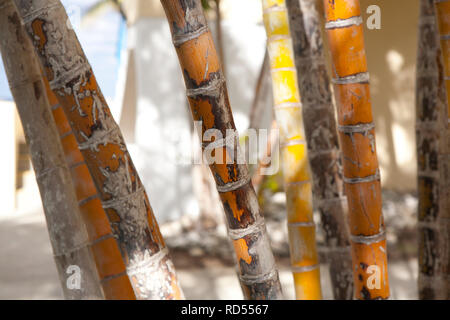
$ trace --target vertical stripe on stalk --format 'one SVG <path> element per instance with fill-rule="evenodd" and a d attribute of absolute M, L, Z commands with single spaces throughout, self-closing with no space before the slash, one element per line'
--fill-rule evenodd
<path fill-rule="evenodd" d="M 289 24 L 293 45 L 299 88 L 303 106 L 304 125 L 307 141 L 309 161 L 313 178 L 313 201 L 320 214 L 322 229 L 325 235 L 325 244 L 323 249 L 326 253 L 325 258 L 328 264 L 334 299 L 353 299 L 353 280 L 351 266 L 351 256 L 348 227 L 346 220 L 348 211 L 347 200 L 345 196 L 342 168 L 336 127 L 335 110 L 333 105 L 329 78 L 325 63 L 321 30 L 321 20 L 316 0 L 286 0 L 286 5 L 288 12 Z"/>
<path fill-rule="evenodd" d="M 130 281 L 137 299 L 182 299 L 182 294 L 179 288 L 173 265 L 168 255 L 161 235 L 147 196 L 132 161 L 119 128 L 114 120 L 98 85 L 92 70 L 73 30 L 67 26 L 68 17 L 59 0 L 37 0 L 33 1 L 15 0 L 27 31 L 32 41 L 51 89 L 63 109 L 91 175 L 103 207 L 107 215 L 111 229 L 119 247 L 116 257 L 121 256 L 126 267 L 125 271 Z M 104 279 L 121 271 L 120 265 L 110 262 Z M 84 197 L 93 192 L 84 187 L 79 190 L 79 195 Z M 98 243 L 99 252 L 106 251 L 107 240 Z M 110 254 L 101 258 L 106 261 Z M 85 182 L 89 177 L 85 174 Z"/>
<path fill-rule="evenodd" d="M 375 130 L 373 122 L 370 98 L 369 84 L 363 34 L 363 26 L 361 16 L 359 0 L 336 0 L 332 1 L 324 0 L 326 19 L 325 27 L 327 32 L 333 65 L 333 79 L 338 111 L 338 131 L 342 154 L 344 180 L 349 210 L 349 226 L 351 237 L 354 290 L 357 299 L 387 299 L 389 295 L 386 246 L 383 217 L 381 203 L 381 188 L 375 142 Z"/>
<path fill-rule="evenodd" d="M 319 261 L 316 248 L 315 227 L 313 219 L 312 190 L 306 143 L 304 133 L 302 115 L 302 106 L 298 89 L 297 78 L 286 7 L 284 0 L 276 1 L 262 0 L 263 18 L 268 40 L 267 43 L 270 62 L 274 100 L 275 116 L 280 133 L 281 160 L 287 201 L 287 216 L 291 263 L 297 299 L 318 299 L 322 298 L 320 283 Z"/>
<path fill-rule="evenodd" d="M 177 53 L 187 89 L 187 95 L 194 120 L 202 122 L 202 137 L 211 129 L 217 129 L 222 135 L 222 139 L 218 138 L 210 143 L 202 143 L 203 154 L 209 160 L 219 159 L 223 161 L 209 161 L 209 165 L 215 180 L 225 212 L 229 235 L 232 240 L 239 265 L 239 279 L 246 299 L 282 299 L 281 288 L 263 217 L 260 214 L 256 195 L 250 180 L 247 167 L 240 151 L 238 138 L 230 106 L 225 80 L 223 76 L 218 56 L 199 0 L 179 0 L 173 1 L 161 0 L 171 29 L 173 43 Z"/>

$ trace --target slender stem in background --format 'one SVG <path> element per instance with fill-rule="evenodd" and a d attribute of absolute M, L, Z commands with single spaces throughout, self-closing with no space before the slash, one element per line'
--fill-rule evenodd
<path fill-rule="evenodd" d="M 328 261 L 334 299 L 353 299 L 353 289 L 351 265 L 351 255 L 349 239 L 348 225 L 346 221 L 348 208 L 344 188 L 338 138 L 336 127 L 335 113 L 329 79 L 325 63 L 321 30 L 321 21 L 316 0 L 286 0 L 291 36 L 292 36 L 298 83 L 302 100 L 305 131 L 307 140 L 309 161 L 313 177 L 313 195 L 314 203 L 320 214 L 321 218 L 322 228 L 325 234 L 325 256 Z"/>
<path fill-rule="evenodd" d="M 363 28 L 359 0 L 324 0 L 326 19 L 325 29 L 327 33 L 333 64 L 333 78 L 338 112 L 338 128 L 342 157 L 345 188 L 348 202 L 349 215 L 350 239 L 352 250 L 352 264 L 354 287 L 354 294 L 357 299 L 389 299 L 389 288 L 387 262 L 386 241 L 382 205 L 380 176 L 375 143 L 375 133 L 370 96 L 369 75 L 367 71 L 367 65 L 364 45 Z"/>
<path fill-rule="evenodd" d="M 22 26 L 16 9 L 12 0 L 0 0 L 0 49 L 6 73 L 12 94 L 14 98 L 24 131 L 40 192 L 55 261 L 65 299 L 104 299 L 103 293 L 87 234 L 86 228 L 83 223 L 69 169 L 64 158 L 63 150 L 55 124 L 52 117 L 41 76 L 39 65 L 32 46 Z M 68 278 L 73 275 L 73 282 Z"/>
<path fill-rule="evenodd" d="M 302 106 L 297 81 L 297 72 L 295 67 L 292 41 L 289 30 L 287 11 L 284 0 L 263 0 L 263 17 L 266 31 L 274 100 L 275 117 L 280 133 L 281 163 L 287 200 L 287 219 L 291 262 L 297 300 L 322 299 L 320 280 L 320 265 L 316 247 L 315 224 L 313 218 L 312 187 L 302 116 Z"/>
<path fill-rule="evenodd" d="M 16 0 L 19 13 L 37 53 L 51 89 L 57 98 L 70 124 L 80 150 L 85 160 L 100 198 L 109 220 L 111 228 L 120 250 L 114 254 L 122 257 L 126 268 L 121 270 L 109 270 L 110 274 L 127 274 L 137 299 L 179 299 L 183 297 L 174 269 L 144 188 L 131 159 L 119 128 L 114 120 L 97 83 L 91 67 L 83 51 L 73 30 L 67 26 L 68 17 L 59 0 Z M 109 276 L 105 274 L 102 282 Z"/>
<path fill-rule="evenodd" d="M 208 28 L 200 0 L 161 0 L 170 26 L 174 45 L 177 53 L 187 89 L 187 95 L 194 120 L 202 122 L 202 137 L 207 130 L 215 129 L 221 133 L 223 138 L 201 144 L 205 155 L 222 154 L 221 161 L 214 161 L 210 166 L 225 212 L 229 235 L 232 240 L 239 265 L 239 279 L 246 299 L 282 299 L 282 294 L 279 279 L 264 220 L 260 213 L 256 195 L 251 183 L 245 159 L 239 159 L 240 150 L 238 138 L 231 110 L 225 81 L 218 56 L 213 41 L 211 33 Z M 228 130 L 236 134 L 230 136 Z"/>

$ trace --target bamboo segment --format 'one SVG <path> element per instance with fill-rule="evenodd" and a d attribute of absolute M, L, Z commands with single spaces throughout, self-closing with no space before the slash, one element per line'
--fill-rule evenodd
<path fill-rule="evenodd" d="M 343 161 L 344 180 L 349 210 L 349 218 L 350 236 L 352 251 L 352 264 L 355 298 L 360 299 L 389 299 L 389 288 L 387 268 L 387 260 L 384 224 L 381 203 L 381 188 L 375 142 L 375 131 L 373 122 L 370 98 L 369 77 L 364 46 L 363 29 L 359 0 L 336 0 L 332 1 L 324 0 L 324 4 L 326 15 L 326 27 L 333 64 L 333 77 L 338 113 L 338 129 Z"/>
<path fill-rule="evenodd" d="M 329 80 L 325 63 L 321 30 L 321 21 L 316 0 L 286 0 L 286 6 L 288 10 L 289 25 L 293 42 L 293 46 L 299 86 L 302 99 L 304 123 L 311 169 L 313 176 L 313 201 L 321 216 L 322 227 L 325 234 L 325 244 L 326 256 L 330 266 L 333 294 L 335 299 L 353 299 L 353 290 L 351 264 L 351 256 L 348 227 L 346 221 L 348 208 L 344 190 L 344 186 L 336 125 L 335 114 Z"/>
<path fill-rule="evenodd" d="M 59 275 L 65 299 L 105 299 L 97 272 L 86 229 L 81 218 L 70 173 L 65 161 L 62 147 L 55 124 L 51 117 L 50 107 L 45 92 L 45 88 L 41 78 L 40 69 L 31 44 L 22 26 L 16 9 L 12 0 L 0 0 L 0 47 L 5 68 L 11 90 L 16 103 L 25 134 L 42 200 L 55 261 Z"/>
<path fill-rule="evenodd" d="M 64 112 L 86 163 L 87 167 L 81 164 L 74 176 L 80 177 L 84 182 L 89 181 L 89 171 L 95 186 L 81 183 L 78 191 L 78 198 L 85 198 L 96 189 L 103 208 L 107 215 L 114 238 L 99 242 L 94 249 L 96 256 L 103 258 L 105 274 L 101 274 L 103 281 L 114 279 L 114 284 L 124 280 L 110 275 L 126 274 L 129 278 L 137 299 L 179 299 L 183 296 L 176 277 L 175 271 L 151 208 L 148 198 L 128 152 L 120 130 L 113 118 L 97 83 L 91 67 L 85 56 L 73 30 L 67 26 L 68 17 L 60 2 L 56 0 L 38 0 L 34 1 L 16 0 L 20 15 L 31 39 L 51 88 Z M 120 255 L 126 267 L 125 270 L 116 262 Z M 119 251 L 114 249 L 113 241 L 118 243 Z"/>
<path fill-rule="evenodd" d="M 274 98 L 275 116 L 280 132 L 281 162 L 287 200 L 287 216 L 291 262 L 297 299 L 306 300 L 322 299 L 320 283 L 319 261 L 316 248 L 315 229 L 313 218 L 312 191 L 310 171 L 307 155 L 307 148 L 304 133 L 302 115 L 302 106 L 298 89 L 297 78 L 291 39 L 289 28 L 287 12 L 284 0 L 263 0 L 263 17 L 266 31 Z"/>
<path fill-rule="evenodd" d="M 437 221 L 440 227 L 439 233 L 441 269 L 442 280 L 445 284 L 443 285 L 445 292 L 445 299 L 450 299 L 450 130 L 449 126 L 450 120 L 450 1 L 446 0 L 435 0 L 436 15 L 440 38 L 440 48 L 443 56 L 444 76 L 447 98 L 447 103 L 445 129 L 445 134 L 442 135 L 441 147 L 443 148 L 440 159 L 442 166 L 440 171 L 441 189 L 439 208 L 440 210 Z"/>
<path fill-rule="evenodd" d="M 187 95 L 194 120 L 202 122 L 202 134 L 205 140 L 208 133 L 213 129 L 221 133 L 223 139 L 218 138 L 212 142 L 204 142 L 202 146 L 205 156 L 210 160 L 209 164 L 217 186 L 224 209 L 230 238 L 232 239 L 239 266 L 239 278 L 246 299 L 282 299 L 281 288 L 263 217 L 260 214 L 256 195 L 251 183 L 245 159 L 240 159 L 240 151 L 238 139 L 228 97 L 226 85 L 218 56 L 199 0 L 179 0 L 175 1 L 161 0 L 171 29 L 173 41 L 183 73 L 187 91 Z M 212 161 L 212 157 L 220 161 Z"/>
<path fill-rule="evenodd" d="M 111 300 L 135 300 L 136 298 L 126 273 L 126 268 L 120 254 L 119 246 L 115 240 L 105 211 L 102 206 L 100 199 L 90 174 L 83 156 L 78 148 L 77 142 L 63 109 L 58 102 L 57 98 L 51 90 L 48 82 L 44 76 L 43 81 L 61 143 L 62 143 L 65 158 L 71 172 L 73 182 L 77 191 L 77 198 L 82 218 L 87 228 L 89 240 L 92 244 L 94 257 L 98 271 L 101 276 L 101 282 L 106 299 Z"/>

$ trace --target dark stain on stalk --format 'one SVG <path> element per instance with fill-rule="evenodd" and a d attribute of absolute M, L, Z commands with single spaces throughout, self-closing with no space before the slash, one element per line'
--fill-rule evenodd
<path fill-rule="evenodd" d="M 360 292 L 363 299 L 367 300 L 371 300 L 371 295 L 369 290 L 364 286 L 363 286 Z"/>
<path fill-rule="evenodd" d="M 15 32 L 16 38 L 18 43 L 23 44 L 25 40 L 22 36 L 22 28 L 20 20 L 18 15 L 15 11 L 12 15 L 7 17 L 8 21 L 15 27 Z"/>
<path fill-rule="evenodd" d="M 39 80 L 34 82 L 33 83 L 33 87 L 34 95 L 36 99 L 38 101 L 42 94 L 41 89 L 42 84 L 41 80 Z"/>

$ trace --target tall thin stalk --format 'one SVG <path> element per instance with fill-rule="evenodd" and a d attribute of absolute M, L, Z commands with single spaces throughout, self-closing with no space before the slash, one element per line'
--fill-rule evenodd
<path fill-rule="evenodd" d="M 266 230 L 264 219 L 260 213 L 256 195 L 250 180 L 247 166 L 240 156 L 239 142 L 229 102 L 226 85 L 218 55 L 202 9 L 200 0 L 161 0 L 170 26 L 174 45 L 179 59 L 186 86 L 188 98 L 194 120 L 201 121 L 203 137 L 213 132 L 214 141 L 202 143 L 203 152 L 210 161 L 210 166 L 225 212 L 229 235 L 232 240 L 239 265 L 239 279 L 246 299 L 281 299 L 282 295 L 278 274 Z"/>
<path fill-rule="evenodd" d="M 63 109 L 51 89 L 46 77 L 43 77 L 43 81 L 53 117 L 63 149 L 66 163 L 70 171 L 75 189 L 80 212 L 87 229 L 89 240 L 92 244 L 92 250 L 96 263 L 97 269 L 102 280 L 101 284 L 104 292 L 105 298 L 109 300 L 135 300 L 136 298 L 129 279 L 125 273 L 125 265 L 121 257 L 119 248 L 117 242 L 114 238 L 106 213 L 102 206 L 101 201 L 98 194 L 84 158 L 78 147 L 76 140 Z"/>
<path fill-rule="evenodd" d="M 375 142 L 375 129 L 370 98 L 369 77 L 364 46 L 363 27 L 359 0 L 324 0 L 326 19 L 325 28 L 327 32 L 333 65 L 333 78 L 338 114 L 338 130 L 342 155 L 344 180 L 349 210 L 349 219 L 350 239 L 352 250 L 352 264 L 354 287 L 354 293 L 357 299 L 387 299 L 389 295 L 389 287 L 387 265 L 386 240 L 382 206 L 380 177 Z"/>
<path fill-rule="evenodd" d="M 271 73 L 274 102 L 275 117 L 280 133 L 281 163 L 287 200 L 287 216 L 291 263 L 297 300 L 322 299 L 320 280 L 320 265 L 316 247 L 315 226 L 313 218 L 312 187 L 311 176 L 307 153 L 307 147 L 304 132 L 304 126 L 302 116 L 302 105 L 299 92 L 291 37 L 289 29 L 287 11 L 284 0 L 263 0 L 263 17 L 268 40 L 267 42 Z"/>
<path fill-rule="evenodd" d="M 69 122 L 79 148 L 85 160 L 106 213 L 115 239 L 119 245 L 120 253 L 126 267 L 122 274 L 127 274 L 137 299 L 180 299 L 182 295 L 172 263 L 152 210 L 146 193 L 134 166 L 119 128 L 115 122 L 97 83 L 91 67 L 83 51 L 73 30 L 67 26 L 68 17 L 59 0 L 15 0 L 24 25 L 38 55 L 51 89 L 57 98 Z M 102 280 L 109 279 L 106 273 Z M 110 270 L 112 275 L 118 270 Z"/>
<path fill-rule="evenodd" d="M 22 26 L 16 9 L 12 0 L 0 0 L 0 49 L 6 73 L 12 94 L 14 98 L 24 131 L 41 196 L 53 253 L 65 299 L 104 299 L 103 293 L 90 245 L 88 239 L 88 235 L 80 214 L 74 188 L 69 170 L 65 162 L 63 151 L 55 124 L 52 117 L 41 76 L 40 69 L 31 44 Z"/>
<path fill-rule="evenodd" d="M 443 164 L 441 160 L 442 147 L 445 145 L 441 143 L 443 137 L 442 114 L 446 113 L 447 105 L 443 69 L 437 24 L 435 15 L 434 0 L 421 0 L 418 34 L 418 49 L 416 77 L 416 131 L 418 174 L 418 193 L 419 197 L 418 210 L 419 245 L 418 255 L 419 271 L 418 282 L 419 296 L 420 300 L 443 298 L 443 282 L 441 276 L 441 260 L 439 228 L 438 218 L 443 212 L 440 197 L 442 191 L 440 170 L 442 170 Z"/>
<path fill-rule="evenodd" d="M 329 268 L 333 294 L 335 299 L 353 299 L 353 290 L 351 266 L 351 257 L 348 228 L 346 221 L 348 208 L 344 188 L 338 138 L 336 127 L 335 113 L 329 79 L 325 63 L 321 30 L 321 21 L 316 0 L 286 0 L 290 30 L 293 43 L 295 61 L 300 92 L 302 99 L 304 123 L 307 141 L 309 161 L 313 177 L 313 195 L 314 203 L 321 216 L 322 228 L 325 234 L 325 244 L 326 256 Z"/>

